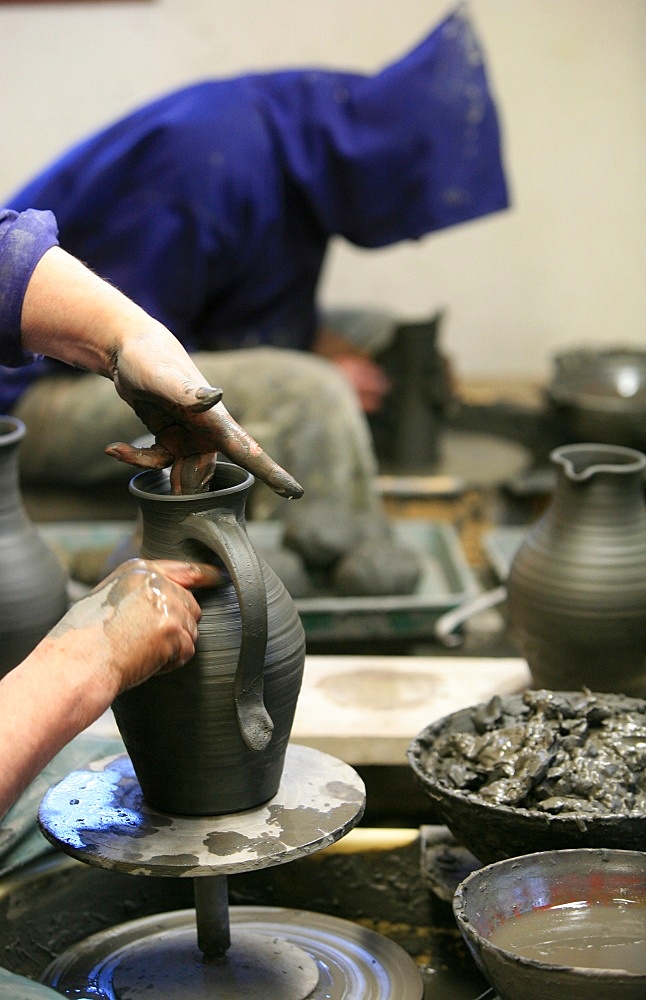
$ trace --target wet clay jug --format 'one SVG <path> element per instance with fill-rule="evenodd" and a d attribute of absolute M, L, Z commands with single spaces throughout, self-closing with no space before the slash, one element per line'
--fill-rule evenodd
<path fill-rule="evenodd" d="M 558 471 L 555 491 L 549 506 L 531 529 L 512 561 L 508 582 L 508 611 L 510 628 L 522 655 L 526 658 L 535 686 L 557 690 L 576 690 L 584 686 L 599 692 L 609 691 L 646 697 L 646 506 L 644 498 L 644 475 L 646 455 L 625 447 L 592 443 L 567 445 L 556 449 L 550 456 Z"/>
<path fill-rule="evenodd" d="M 59 560 L 41 537 L 25 510 L 20 488 L 18 467 L 20 444 L 27 432 L 23 422 L 11 416 L 0 416 L 0 677 L 4 675 L 28 655 L 49 630 L 59 621 L 68 608 L 67 574 Z"/>
<path fill-rule="evenodd" d="M 134 477 L 129 488 L 139 502 L 143 520 L 141 557 L 201 560 L 217 564 L 225 570 L 225 585 L 196 593 L 203 611 L 194 658 L 182 668 L 154 677 L 117 697 L 112 710 L 147 804 L 160 811 L 185 815 L 211 815 L 235 812 L 255 807 L 272 798 L 279 786 L 303 673 L 305 649 L 304 631 L 292 600 L 276 575 L 255 552 L 246 534 L 244 506 L 255 477 L 233 464 L 219 463 L 208 492 L 192 495 L 171 496 L 168 472 L 146 471 Z"/>

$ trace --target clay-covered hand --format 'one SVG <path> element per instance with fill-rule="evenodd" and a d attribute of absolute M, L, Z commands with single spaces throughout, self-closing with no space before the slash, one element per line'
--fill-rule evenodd
<path fill-rule="evenodd" d="M 368 414 L 377 413 L 382 407 L 386 397 L 391 389 L 391 383 L 384 371 L 378 364 L 368 357 L 357 354 L 344 354 L 331 359 L 356 391 L 363 411 Z"/>
<path fill-rule="evenodd" d="M 24 298 L 21 317 L 21 334 L 23 348 L 111 378 L 120 396 L 131 405 L 157 440 L 153 449 L 135 449 L 121 442 L 108 446 L 107 453 L 123 461 L 147 468 L 172 467 L 172 485 L 175 493 L 201 492 L 212 476 L 216 452 L 221 451 L 234 462 L 247 469 L 279 494 L 292 499 L 302 496 L 301 486 L 271 459 L 231 417 L 220 402 L 221 390 L 209 387 L 179 340 L 163 325 L 57 245 L 52 247 L 41 257 L 29 281 Z"/>
<path fill-rule="evenodd" d="M 140 683 L 157 672 L 164 672 L 183 665 L 193 656 L 201 612 L 199 604 L 188 588 L 213 587 L 222 581 L 218 568 L 206 564 L 167 560 L 148 561 L 137 557 L 119 566 L 87 596 L 74 605 L 46 638 L 58 644 L 68 641 L 78 656 L 79 645 L 87 644 L 87 672 L 103 691 L 107 689 L 106 704 L 123 691 Z"/>
<path fill-rule="evenodd" d="M 4 763 L 0 773 L 0 817 L 24 789 L 64 745 L 96 721 L 110 706 L 118 694 L 157 673 L 182 666 L 193 655 L 201 610 L 190 589 L 217 585 L 221 578 L 219 570 L 209 565 L 166 560 L 150 561 L 135 559 L 121 565 L 89 595 L 75 604 L 24 660 L 0 679 L 0 757 Z"/>
<path fill-rule="evenodd" d="M 163 468 L 171 466 L 171 489 L 175 494 L 200 492 L 206 488 L 214 472 L 217 452 L 221 452 L 232 461 L 246 469 L 283 497 L 294 499 L 302 496 L 303 488 L 267 455 L 253 438 L 234 420 L 220 401 L 222 392 L 205 384 L 201 374 L 181 345 L 163 326 L 153 332 L 145 331 L 128 339 L 114 359 L 112 377 L 119 395 L 128 402 L 155 437 L 155 444 L 148 448 L 138 448 L 123 442 L 112 443 L 106 449 L 106 453 L 122 461 L 144 468 Z"/>
<path fill-rule="evenodd" d="M 328 327 L 323 326 L 317 330 L 312 348 L 315 353 L 336 365 L 339 370 L 354 389 L 364 412 L 370 414 L 378 412 L 382 407 L 386 396 L 390 393 L 392 386 L 384 370 L 373 360 L 368 351 L 364 350 L 347 337 Z"/>

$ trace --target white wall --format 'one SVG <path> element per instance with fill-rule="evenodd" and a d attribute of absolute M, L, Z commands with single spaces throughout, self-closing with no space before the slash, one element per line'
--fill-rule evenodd
<path fill-rule="evenodd" d="M 330 304 L 358 304 L 381 308 L 414 319 L 442 307 L 448 312 L 442 341 L 460 375 L 547 373 L 551 353 L 565 346 L 592 343 L 644 344 L 646 328 L 646 0 L 472 0 L 471 10 L 485 48 L 503 122 L 507 163 L 514 204 L 513 210 L 409 244 L 381 251 L 359 251 L 340 242 L 334 245 L 324 277 L 321 299 Z M 373 71 L 413 46 L 451 6 L 438 0 L 138 0 L 127 2 L 0 5 L 0 133 L 4 139 L 0 168 L 0 192 L 9 193 L 67 145 L 139 103 L 176 86 L 206 76 L 293 65 L 321 65 Z"/>

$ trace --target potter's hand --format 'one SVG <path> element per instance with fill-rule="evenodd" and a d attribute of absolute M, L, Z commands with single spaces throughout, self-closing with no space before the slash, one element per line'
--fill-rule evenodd
<path fill-rule="evenodd" d="M 128 402 L 155 437 L 155 444 L 149 448 L 136 448 L 120 441 L 106 447 L 106 453 L 122 461 L 144 468 L 163 468 L 171 466 L 171 486 L 173 493 L 195 493 L 206 489 L 214 471 L 218 451 L 253 474 L 280 495 L 289 498 L 299 498 L 303 492 L 302 487 L 267 455 L 256 442 L 231 416 L 220 401 L 221 391 L 205 385 L 202 375 L 177 340 L 163 326 L 152 335 L 147 333 L 127 341 L 115 359 L 112 376 L 119 395 Z"/>
<path fill-rule="evenodd" d="M 134 449 L 120 443 L 109 446 L 107 453 L 123 461 L 149 468 L 173 467 L 172 479 L 174 492 L 200 492 L 211 477 L 217 450 L 247 469 L 283 497 L 296 498 L 304 492 L 297 482 L 269 458 L 218 402 L 222 392 L 209 386 L 179 341 L 162 324 L 59 247 L 53 246 L 43 255 L 34 270 L 26 289 L 21 316 L 21 333 L 23 348 L 111 378 L 121 398 L 131 405 L 157 440 L 154 449 Z"/>
<path fill-rule="evenodd" d="M 187 588 L 213 586 L 220 580 L 220 572 L 211 566 L 163 560 L 152 562 L 136 559 L 123 564 L 89 595 L 75 604 L 22 662 L 0 679 L 0 760 L 0 817 L 47 763 L 72 739 L 102 715 L 122 691 L 141 683 L 153 674 L 183 665 L 193 654 L 201 608 Z"/>
<path fill-rule="evenodd" d="M 368 414 L 377 413 L 382 408 L 385 398 L 391 390 L 391 383 L 382 368 L 370 358 L 357 354 L 344 354 L 332 359 L 341 372 L 354 388 L 363 411 Z"/>
<path fill-rule="evenodd" d="M 166 671 L 185 664 L 193 655 L 201 609 L 189 588 L 213 586 L 221 581 L 220 571 L 213 566 L 177 561 L 132 559 L 120 566 L 87 596 L 72 607 L 48 636 L 49 640 L 71 642 L 86 639 L 88 671 L 99 686 L 108 693 L 107 705 L 119 693 L 142 682 L 154 673 Z"/>
<path fill-rule="evenodd" d="M 335 364 L 341 373 L 351 385 L 356 393 L 363 411 L 368 414 L 377 413 L 381 408 L 392 387 L 390 381 L 382 368 L 375 362 L 367 351 L 363 350 L 346 337 L 331 328 L 323 326 L 317 331 L 312 347 L 313 352 Z"/>

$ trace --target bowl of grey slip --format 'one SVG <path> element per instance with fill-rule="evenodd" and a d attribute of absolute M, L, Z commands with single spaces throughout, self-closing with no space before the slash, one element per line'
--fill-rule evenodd
<path fill-rule="evenodd" d="M 466 708 L 431 723 L 411 741 L 407 757 L 416 779 L 430 800 L 433 815 L 440 818 L 458 841 L 483 864 L 540 851 L 594 847 L 646 851 L 646 701 L 614 694 L 581 692 L 557 692 L 538 689 Z"/>
<path fill-rule="evenodd" d="M 632 851 L 582 848 L 542 852 L 495 863 L 472 872 L 458 887 L 453 900 L 454 915 L 462 935 L 477 964 L 502 1000 L 542 1000 L 546 997 L 568 996 L 568 1000 L 642 1000 L 646 995 L 646 870 L 644 854 Z"/>

